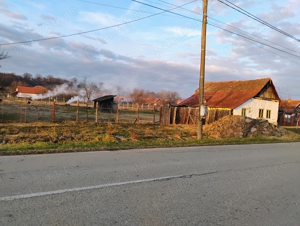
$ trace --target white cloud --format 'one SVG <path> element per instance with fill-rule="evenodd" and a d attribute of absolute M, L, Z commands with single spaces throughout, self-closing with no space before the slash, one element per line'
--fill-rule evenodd
<path fill-rule="evenodd" d="M 200 37 L 201 35 L 201 30 L 199 29 L 193 29 L 181 27 L 167 27 L 169 28 L 165 28 L 165 31 L 169 32 L 174 35 L 180 37 L 193 37 L 195 36 Z"/>
<path fill-rule="evenodd" d="M 105 26 L 109 26 L 114 25 L 118 23 L 120 23 L 120 18 L 118 18 L 112 15 L 107 13 L 103 13 L 97 12 L 98 13 L 92 12 L 80 12 L 80 21 L 88 22 L 88 23 L 100 25 Z"/>
<path fill-rule="evenodd" d="M 15 19 L 23 20 L 27 20 L 27 17 L 22 14 L 18 12 L 12 12 L 8 10 L 4 9 L 0 9 L 0 13 L 4 14 L 5 15 L 10 18 Z"/>

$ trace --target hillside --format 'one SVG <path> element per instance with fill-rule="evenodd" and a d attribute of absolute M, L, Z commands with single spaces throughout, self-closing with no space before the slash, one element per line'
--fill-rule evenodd
<path fill-rule="evenodd" d="M 0 72 L 0 96 L 4 96 L 15 91 L 17 86 L 27 86 L 31 87 L 38 86 L 42 86 L 50 90 L 52 90 L 55 86 L 60 85 L 65 83 L 69 83 L 71 82 L 65 79 L 57 78 L 51 75 L 47 75 L 46 77 L 41 76 L 43 75 L 38 74 L 34 76 L 33 75 L 29 73 L 25 73 L 22 75 L 17 75 L 13 73 L 6 73 Z"/>

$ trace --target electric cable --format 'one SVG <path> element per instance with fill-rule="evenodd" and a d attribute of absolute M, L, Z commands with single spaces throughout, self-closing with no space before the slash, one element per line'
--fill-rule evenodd
<path fill-rule="evenodd" d="M 75 33 L 66 35 L 56 36 L 47 38 L 43 38 L 31 40 L 15 42 L 7 43 L 0 43 L 0 46 L 5 46 L 18 44 L 22 44 L 36 42 L 40 41 L 51 40 L 61 38 L 69 37 L 79 35 L 93 32 L 98 31 L 104 30 L 120 26 L 132 23 L 145 19 L 159 15 L 166 12 L 161 12 L 153 14 L 143 17 L 133 20 L 125 22 L 118 24 L 105 27 L 91 30 L 80 32 Z M 193 0 L 193 1 L 186 3 L 180 6 L 184 6 L 192 3 L 198 0 Z M 174 10 L 177 8 L 174 8 L 170 10 Z"/>

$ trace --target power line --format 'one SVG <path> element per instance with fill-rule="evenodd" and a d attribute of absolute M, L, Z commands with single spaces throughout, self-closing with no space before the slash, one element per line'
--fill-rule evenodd
<path fill-rule="evenodd" d="M 221 28 L 216 25 L 208 23 L 210 25 L 223 30 L 229 33 L 231 33 L 247 39 L 254 43 L 254 44 L 258 46 L 257 43 L 267 46 L 276 50 L 281 51 L 286 53 L 300 58 L 298 55 L 292 54 L 288 52 L 281 50 L 275 47 L 273 47 L 264 43 L 259 42 L 246 36 L 240 35 L 233 32 L 229 30 Z M 297 62 L 285 57 L 263 47 L 266 50 L 279 56 L 280 57 L 281 57 L 295 63 L 300 65 L 299 62 Z"/>
<path fill-rule="evenodd" d="M 139 12 L 146 13 L 150 14 L 150 12 L 139 10 L 125 8 L 117 6 L 110 5 L 99 3 L 89 1 L 83 0 L 77 0 L 81 2 L 85 2 L 87 3 L 99 5 L 107 7 L 119 9 L 123 9 L 125 10 Z"/>
<path fill-rule="evenodd" d="M 139 12 L 149 14 L 154 14 L 151 12 L 149 12 L 141 10 L 131 9 L 117 6 L 105 4 L 94 2 L 83 0 L 78 0 L 78 1 L 92 4 L 99 5 L 111 8 L 120 9 L 130 11 Z M 167 15 L 161 15 L 164 16 L 169 16 Z"/>
<path fill-rule="evenodd" d="M 0 43 L 0 47 L 1 45 L 5 46 L 18 44 L 22 44 L 35 42 L 40 41 L 51 40 L 55 39 L 69 37 L 84 34 L 108 29 L 124 25 L 132 23 L 145 19 L 158 15 L 159 15 L 166 12 L 161 12 L 153 14 L 143 17 L 133 20 L 114 25 L 101 28 L 80 32 L 75 33 L 66 35 L 56 36 L 47 38 L 43 38 L 31 40 L 25 41 L 16 42 L 8 43 Z M 193 0 L 193 1 L 186 3 L 180 6 L 184 6 L 192 3 L 198 0 Z M 177 8 L 174 8 L 170 10 L 174 10 Z M 178 7 L 180 7 L 179 5 Z"/>
<path fill-rule="evenodd" d="M 226 3 L 221 0 L 218 0 L 218 1 L 227 6 L 239 12 L 248 17 L 253 19 L 258 22 L 280 33 L 297 41 L 300 42 L 300 40 L 294 36 L 280 29 L 265 21 L 259 18 L 247 11 L 238 6 L 227 0 L 224 0 L 230 4 L 228 4 Z"/>
<path fill-rule="evenodd" d="M 207 15 L 207 17 L 211 19 L 211 20 L 218 21 L 216 22 L 221 23 L 234 29 L 244 33 L 248 35 L 250 35 L 263 40 L 265 41 L 281 47 L 291 51 L 294 52 L 296 51 L 293 49 L 288 48 L 284 46 L 268 40 L 263 38 L 259 36 L 254 34 L 250 34 L 249 32 L 242 30 L 227 23 L 225 23 L 221 21 Z M 203 15 L 201 13 L 195 12 L 191 10 L 181 7 L 180 8 L 186 11 L 194 13 L 199 15 Z M 176 5 L 166 2 L 162 0 L 158 0 L 161 2 L 165 3 L 169 5 L 176 6 Z"/>
<path fill-rule="evenodd" d="M 296 57 L 299 58 L 300 58 L 300 56 L 297 55 L 283 50 L 272 46 L 256 40 L 252 39 L 248 37 L 231 31 L 220 27 L 211 23 L 208 22 L 208 24 L 212 26 L 223 30 L 236 35 L 257 43 L 267 46 L 274 49 L 285 53 Z M 183 15 L 178 13 L 172 12 L 169 10 L 163 9 L 152 5 L 146 4 L 148 3 L 143 3 L 136 0 L 132 0 L 141 4 L 147 5 L 147 6 L 162 10 L 162 11 L 167 12 L 183 17 L 193 20 L 199 21 L 202 22 L 201 20 L 197 19 L 187 16 Z"/>

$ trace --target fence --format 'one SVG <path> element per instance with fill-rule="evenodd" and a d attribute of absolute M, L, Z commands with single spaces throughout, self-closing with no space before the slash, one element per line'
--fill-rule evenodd
<path fill-rule="evenodd" d="M 162 108 L 161 112 L 160 113 L 160 119 L 161 125 L 178 124 L 188 124 L 197 125 L 198 123 L 199 112 L 199 108 L 177 107 L 172 107 L 170 108 Z M 231 110 L 215 109 L 209 109 L 208 114 L 206 117 L 204 123 L 209 124 L 227 115 L 231 115 Z"/>
<path fill-rule="evenodd" d="M 45 101 L 34 101 L 28 102 L 24 99 L 19 99 L 3 99 L 0 103 L 1 110 L 0 114 L 0 122 L 4 123 L 9 122 L 61 122 L 70 121 L 83 122 L 81 121 L 90 122 L 105 122 L 128 123 L 159 123 L 160 119 L 159 114 L 159 107 L 145 107 L 141 108 L 140 106 L 132 104 L 129 108 L 119 107 L 117 111 L 111 111 L 111 109 L 101 109 L 106 112 L 99 111 L 90 104 L 88 106 L 85 104 L 81 104 L 65 105 L 67 104 Z"/>
<path fill-rule="evenodd" d="M 83 122 L 104 122 L 127 123 L 148 123 L 159 124 L 165 126 L 172 124 L 192 124 L 196 125 L 198 121 L 199 109 L 197 108 L 175 107 L 162 107 L 150 105 L 122 104 L 118 106 L 117 110 L 109 109 L 101 109 L 104 111 L 100 111 L 92 106 L 92 104 L 88 105 L 79 104 L 67 105 L 60 103 L 45 101 L 33 101 L 30 103 L 23 99 L 5 99 L 0 102 L 1 110 L 0 122 L 4 123 L 9 122 L 64 122 L 68 121 Z M 224 116 L 232 114 L 230 110 L 210 109 L 208 112 L 205 123 L 209 124 Z"/>

